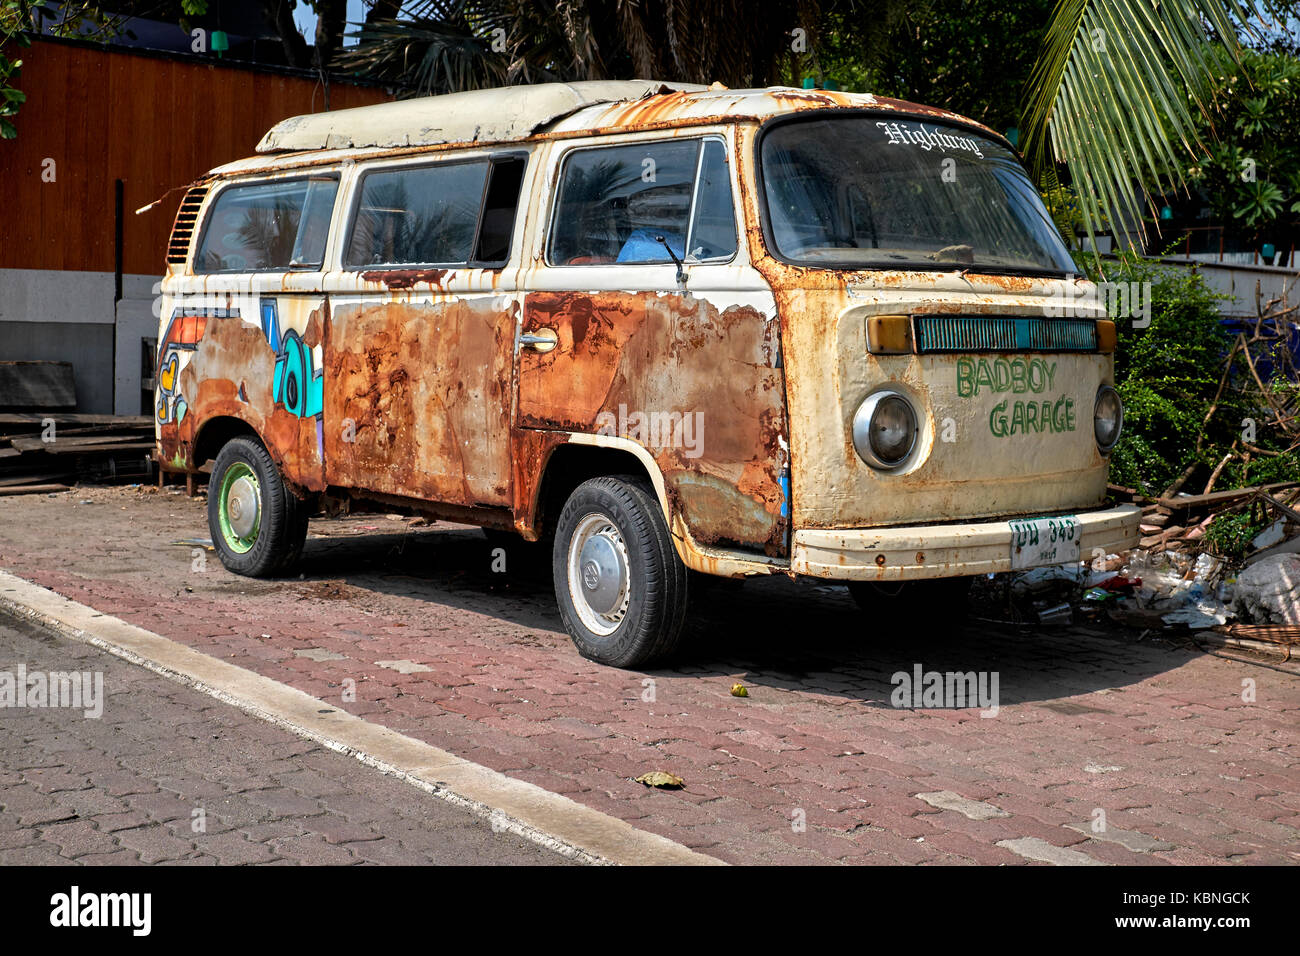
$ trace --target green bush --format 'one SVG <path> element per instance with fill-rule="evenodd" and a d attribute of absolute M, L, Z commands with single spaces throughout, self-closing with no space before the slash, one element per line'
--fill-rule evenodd
<path fill-rule="evenodd" d="M 1213 470 L 1242 437 L 1244 419 L 1255 421 L 1254 446 L 1280 452 L 1288 446 L 1279 427 L 1266 425 L 1269 413 L 1240 354 L 1234 359 L 1231 378 L 1207 424 L 1206 419 L 1215 398 L 1234 337 L 1220 324 L 1219 299 L 1205 284 L 1201 276 L 1184 269 L 1161 266 L 1133 256 L 1124 256 L 1117 262 L 1106 262 L 1104 279 L 1111 282 L 1150 283 L 1150 325 L 1139 329 L 1129 318 L 1117 318 L 1116 384 L 1125 405 L 1125 432 L 1112 454 L 1110 481 L 1158 495 L 1195 463 L 1197 467 L 1182 490 L 1200 492 Z M 1224 469 L 1214 487 L 1222 489 L 1296 478 L 1300 473 L 1300 452 L 1293 451 L 1275 457 L 1253 454 L 1248 462 L 1236 455 Z M 1281 397 L 1296 390 L 1295 383 L 1282 380 L 1269 383 Z"/>
<path fill-rule="evenodd" d="M 1214 554 L 1233 559 L 1241 559 L 1250 550 L 1251 542 L 1265 527 L 1265 523 L 1256 520 L 1250 511 L 1238 513 L 1223 513 L 1215 516 L 1207 530 L 1204 541 L 1207 548 Z"/>

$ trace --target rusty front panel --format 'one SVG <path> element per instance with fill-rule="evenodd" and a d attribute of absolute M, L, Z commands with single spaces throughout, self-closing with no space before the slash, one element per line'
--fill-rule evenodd
<path fill-rule="evenodd" d="M 1030 394 L 1008 389 L 971 389 L 959 355 L 872 356 L 866 350 L 865 319 L 869 314 L 930 313 L 1041 315 L 1070 290 L 1078 302 L 1084 280 L 947 272 L 814 269 L 780 263 L 764 251 L 752 164 L 756 126 L 741 127 L 737 156 L 744 193 L 746 228 L 756 267 L 771 284 L 781 318 L 789 415 L 793 528 L 866 528 L 1091 508 L 1104 502 L 1107 461 L 1099 454 L 1092 432 L 1093 399 L 1099 384 L 1113 382 L 1112 356 L 1093 354 L 1055 354 L 1018 357 L 1042 359 L 1043 388 Z M 899 474 L 878 471 L 865 464 L 853 448 L 851 426 L 856 408 L 870 392 L 888 384 L 911 396 L 921 420 L 917 455 Z M 1048 399 L 1061 427 L 1009 429 L 1018 402 L 1039 416 Z"/>
<path fill-rule="evenodd" d="M 327 307 L 322 296 L 295 296 L 264 294 L 206 295 L 199 291 L 204 279 L 189 280 L 193 294 L 167 297 L 163 303 L 170 316 L 163 324 L 160 339 L 155 413 L 161 461 L 168 468 L 191 471 L 204 463 L 193 459 L 194 442 L 201 428 L 216 417 L 232 417 L 244 421 L 258 433 L 289 483 L 300 491 L 324 490 L 319 404 L 313 404 L 320 391 L 319 360 Z"/>
<path fill-rule="evenodd" d="M 438 275 L 393 272 L 381 274 L 389 287 L 380 293 L 336 299 L 325 347 L 328 388 L 325 395 L 327 476 L 330 484 L 461 505 L 511 505 L 509 429 L 515 298 L 487 295 L 460 298 L 433 291 Z M 417 285 L 431 290 L 430 295 L 390 295 L 388 290 L 408 290 Z M 382 288 L 378 273 L 363 277 Z"/>
<path fill-rule="evenodd" d="M 1001 291 L 968 276 L 968 291 L 946 293 L 943 302 L 913 291 L 853 288 L 787 290 L 787 373 L 792 420 L 791 447 L 797 528 L 854 528 L 949 521 L 1094 508 L 1104 502 L 1107 464 L 1097 447 L 1091 423 L 1097 387 L 1112 380 L 1110 356 L 1092 353 L 872 355 L 866 350 L 865 319 L 868 314 L 942 312 L 1007 315 L 1042 315 L 1043 297 Z M 859 405 L 871 392 L 886 384 L 908 395 L 918 413 L 921 428 L 913 462 L 895 474 L 866 466 L 853 447 L 850 424 Z"/>
<path fill-rule="evenodd" d="M 740 547 L 778 556 L 786 552 L 786 498 L 782 486 L 786 458 L 783 384 L 779 363 L 778 322 L 750 305 L 725 303 L 726 295 L 607 292 L 531 292 L 525 299 L 524 332 L 553 329 L 559 344 L 547 354 L 524 349 L 520 355 L 518 423 L 525 428 L 555 429 L 632 438 L 647 447 L 662 472 L 670 507 L 700 544 Z"/>

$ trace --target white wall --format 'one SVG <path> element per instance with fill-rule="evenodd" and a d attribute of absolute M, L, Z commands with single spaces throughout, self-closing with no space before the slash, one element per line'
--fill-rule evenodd
<path fill-rule="evenodd" d="M 153 315 L 153 288 L 161 276 L 124 275 L 122 301 L 114 303 L 114 276 L 112 272 L 0 269 L 0 360 L 36 360 L 67 361 L 73 363 L 77 394 L 77 411 L 90 413 L 141 414 L 141 338 L 157 336 L 157 320 Z"/>

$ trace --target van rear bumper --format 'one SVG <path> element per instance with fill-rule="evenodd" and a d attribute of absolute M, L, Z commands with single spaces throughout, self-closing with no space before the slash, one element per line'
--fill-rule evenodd
<path fill-rule="evenodd" d="M 1007 520 L 980 523 L 839 530 L 796 530 L 793 535 L 791 569 L 794 573 L 831 579 L 887 581 L 984 574 L 1011 571 L 1011 529 Z M 1109 509 L 1075 513 L 1081 529 L 1080 559 L 1090 561 L 1098 548 L 1109 554 L 1134 547 L 1138 542 L 1141 509 L 1133 505 L 1121 505 Z"/>

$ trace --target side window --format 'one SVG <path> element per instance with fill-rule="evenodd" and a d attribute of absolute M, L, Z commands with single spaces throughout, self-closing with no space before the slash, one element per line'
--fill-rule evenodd
<path fill-rule="evenodd" d="M 617 263 L 670 263 L 672 255 L 686 259 L 688 248 L 694 258 L 730 258 L 737 246 L 724 144 L 713 140 L 677 140 L 577 149 L 565 157 L 559 195 L 551 228 L 549 262 L 558 265 Z"/>
<path fill-rule="evenodd" d="M 472 257 L 488 166 L 486 161 L 382 170 L 363 174 L 359 201 L 344 259 L 344 266 L 466 264 Z"/>
<path fill-rule="evenodd" d="M 697 260 L 730 259 L 737 250 L 737 236 L 725 145 L 719 140 L 705 140 L 703 144 L 688 246 L 689 258 Z"/>
<path fill-rule="evenodd" d="M 201 242 L 195 257 L 194 268 L 198 273 L 228 271 L 247 272 L 319 267 L 323 258 L 338 182 L 336 176 L 231 186 L 221 191 L 206 218 Z"/>
<path fill-rule="evenodd" d="M 504 265 L 508 259 L 526 161 L 526 156 L 506 156 L 492 159 L 473 260 L 476 265 L 491 266 Z"/>

